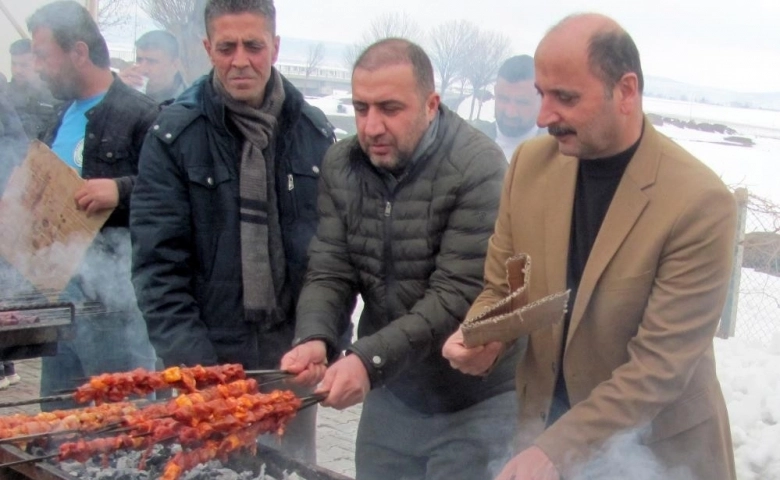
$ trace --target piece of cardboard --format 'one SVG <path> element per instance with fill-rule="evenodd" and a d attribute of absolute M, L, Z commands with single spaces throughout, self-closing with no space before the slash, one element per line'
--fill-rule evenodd
<path fill-rule="evenodd" d="M 64 163 L 43 142 L 33 141 L 22 164 L 13 171 L 0 202 L 0 255 L 13 266 L 38 290 L 54 300 L 77 272 L 87 250 L 112 211 L 106 210 L 87 216 L 86 212 L 78 209 L 75 200 L 75 193 L 85 182 L 76 171 Z"/>
<path fill-rule="evenodd" d="M 508 343 L 537 330 L 551 326 L 563 320 L 566 313 L 570 291 L 559 292 L 545 297 L 529 304 L 529 284 L 531 280 L 531 257 L 521 253 L 506 260 L 507 282 L 509 289 L 509 295 L 488 307 L 478 314 L 464 321 L 461 328 L 465 346 L 471 348 L 496 341 Z"/>

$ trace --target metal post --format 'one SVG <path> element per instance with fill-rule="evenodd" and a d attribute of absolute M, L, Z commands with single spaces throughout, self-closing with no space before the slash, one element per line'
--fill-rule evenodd
<path fill-rule="evenodd" d="M 86 8 L 95 21 L 97 22 L 98 18 L 98 0 L 86 0 Z"/>
<path fill-rule="evenodd" d="M 28 38 L 28 35 L 25 29 L 23 29 L 13 16 L 4 3 L 3 0 L 0 0 L 0 9 L 8 19 L 12 25 L 22 38 Z"/>
<path fill-rule="evenodd" d="M 728 293 L 722 314 L 720 324 L 717 333 L 717 337 L 726 339 L 734 336 L 736 328 L 739 295 L 744 249 L 744 243 L 748 202 L 749 197 L 747 188 L 737 188 L 734 193 L 735 200 L 737 204 L 737 230 L 735 233 L 735 243 L 734 258 Z"/>

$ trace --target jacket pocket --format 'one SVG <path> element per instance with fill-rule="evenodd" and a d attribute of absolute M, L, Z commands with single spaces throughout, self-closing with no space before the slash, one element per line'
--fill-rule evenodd
<path fill-rule="evenodd" d="M 290 167 L 280 191 L 287 193 L 282 195 L 284 201 L 293 213 L 293 218 L 288 217 L 283 219 L 287 224 L 299 218 L 317 218 L 317 191 L 320 172 L 319 166 L 301 157 L 296 156 L 290 159 Z"/>
<path fill-rule="evenodd" d="M 237 218 L 238 200 L 238 186 L 231 183 L 232 178 L 230 172 L 225 168 L 216 168 L 212 166 L 191 167 L 186 171 L 189 182 L 189 193 L 193 222 L 199 231 L 204 226 L 210 227 L 204 232 L 213 233 L 211 227 L 222 226 L 233 218 Z"/>
<path fill-rule="evenodd" d="M 230 174 L 227 169 L 209 166 L 204 166 L 202 167 L 190 167 L 187 172 L 189 181 L 200 187 L 210 190 L 214 190 L 221 184 L 230 180 L 231 178 Z"/>
<path fill-rule="evenodd" d="M 712 417 L 715 413 L 712 403 L 708 399 L 709 391 L 704 388 L 682 398 L 663 410 L 651 423 L 651 427 L 644 442 L 649 444 L 669 438 L 686 431 L 702 423 Z"/>

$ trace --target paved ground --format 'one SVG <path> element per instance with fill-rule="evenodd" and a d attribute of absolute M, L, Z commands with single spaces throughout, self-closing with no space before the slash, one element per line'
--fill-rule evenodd
<path fill-rule="evenodd" d="M 350 477 L 354 477 L 354 441 L 361 407 L 357 406 L 346 410 L 341 411 L 325 408 L 319 408 L 318 419 L 317 451 L 319 465 L 323 467 Z M 39 394 L 40 368 L 40 359 L 30 359 L 16 362 L 16 371 L 22 378 L 21 382 L 4 390 L 0 390 L 0 402 L 36 398 Z M 38 405 L 1 409 L 0 415 L 7 415 L 15 413 L 36 414 L 39 410 Z"/>

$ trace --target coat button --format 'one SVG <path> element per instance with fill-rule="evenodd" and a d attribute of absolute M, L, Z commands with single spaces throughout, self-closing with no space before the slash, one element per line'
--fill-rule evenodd
<path fill-rule="evenodd" d="M 214 184 L 214 179 L 212 177 L 208 177 L 206 180 L 206 181 L 209 186 L 213 186 Z"/>
<path fill-rule="evenodd" d="M 382 361 L 381 357 L 377 355 L 378 356 L 373 356 L 372 359 L 373 364 L 378 365 L 379 365 L 383 362 Z"/>
<path fill-rule="evenodd" d="M 107 152 L 106 155 L 107 158 L 113 158 L 113 153 L 111 152 Z"/>
<path fill-rule="evenodd" d="M 319 173 L 320 170 L 319 167 L 315 166 L 313 166 L 312 169 L 314 173 Z"/>
<path fill-rule="evenodd" d="M 159 130 L 160 126 L 157 124 L 153 126 L 153 130 Z"/>
<path fill-rule="evenodd" d="M 89 139 L 93 139 L 95 138 L 95 134 L 93 133 L 89 133 L 88 136 Z"/>
<path fill-rule="evenodd" d="M 170 139 L 172 138 L 172 134 L 170 133 L 166 133 L 165 136 L 166 139 Z"/>

